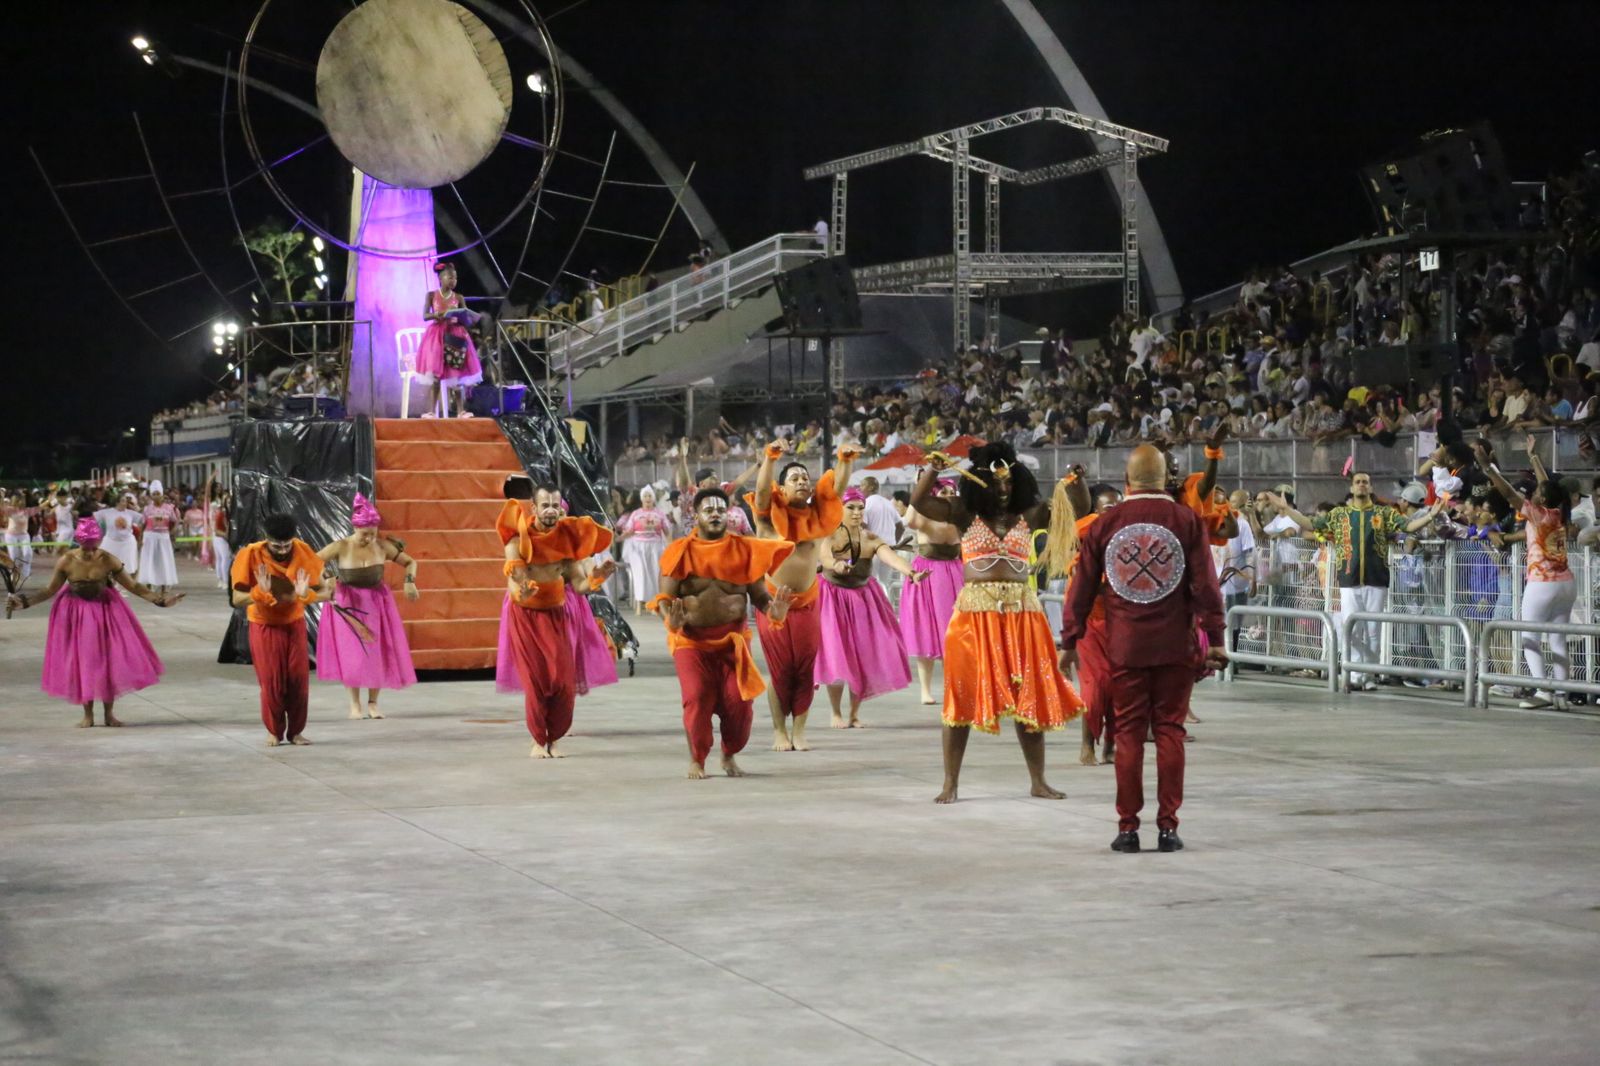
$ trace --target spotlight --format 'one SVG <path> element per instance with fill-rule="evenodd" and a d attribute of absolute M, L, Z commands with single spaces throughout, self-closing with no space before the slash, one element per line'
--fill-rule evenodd
<path fill-rule="evenodd" d="M 315 283 L 319 291 L 320 290 L 325 289 L 327 284 L 327 276 L 320 274 L 315 277 Z"/>
<path fill-rule="evenodd" d="M 314 267 L 318 273 L 325 273 L 325 267 L 324 262 L 320 255 L 314 255 L 313 258 Z"/>
<path fill-rule="evenodd" d="M 142 53 L 150 50 L 150 42 L 144 36 L 140 35 L 132 38 L 131 43 L 136 50 Z"/>
<path fill-rule="evenodd" d="M 312 242 L 313 249 L 320 254 L 325 248 L 325 244 L 323 240 L 320 236 L 314 236 Z"/>
<path fill-rule="evenodd" d="M 220 322 L 216 322 L 213 326 L 213 334 L 219 336 L 226 332 L 226 327 L 224 323 Z"/>
<path fill-rule="evenodd" d="M 254 290 L 250 294 L 251 300 L 253 304 L 260 302 L 259 301 L 258 295 Z"/>
<path fill-rule="evenodd" d="M 236 322 L 230 321 L 226 326 L 226 332 L 228 336 L 234 336 L 238 334 L 240 329 L 239 324 Z"/>
<path fill-rule="evenodd" d="M 530 90 L 536 94 L 543 96 L 549 90 L 542 73 L 536 72 L 527 76 L 526 82 Z"/>

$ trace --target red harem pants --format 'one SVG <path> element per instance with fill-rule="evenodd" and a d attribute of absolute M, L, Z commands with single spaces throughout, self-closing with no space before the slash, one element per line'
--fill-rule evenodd
<path fill-rule="evenodd" d="M 672 653 L 681 688 L 684 726 L 693 761 L 702 766 L 712 747 L 712 717 L 718 718 L 722 753 L 731 757 L 746 747 L 752 727 L 753 703 L 741 695 L 733 651 L 708 652 L 690 648 L 679 648 Z M 694 640 L 713 641 L 743 629 L 746 623 L 742 621 L 707 627 L 684 627 L 684 636 Z"/>
<path fill-rule="evenodd" d="M 791 605 L 782 628 L 775 628 L 762 611 L 755 613 L 771 686 L 779 705 L 786 714 L 800 716 L 808 713 L 816 691 L 814 671 L 821 638 L 820 619 L 820 589 L 815 585 L 809 593 L 811 601 L 803 606 L 797 602 Z"/>
<path fill-rule="evenodd" d="M 1163 829 L 1175 829 L 1178 824 L 1177 812 L 1182 800 L 1185 761 L 1184 722 L 1196 676 L 1193 664 L 1183 663 L 1139 668 L 1112 667 L 1110 673 L 1115 712 L 1116 742 L 1115 765 L 1117 787 L 1116 804 L 1121 832 L 1138 830 L 1144 801 L 1142 768 L 1145 740 L 1153 726 L 1156 748 L 1158 809 L 1157 826 Z"/>
<path fill-rule="evenodd" d="M 270 734 L 278 740 L 292 739 L 302 733 L 307 722 L 309 689 L 309 647 L 305 620 L 301 618 L 288 625 L 269 625 L 253 622 L 249 623 L 249 642 L 252 660 L 260 688 L 260 706 L 262 722 Z"/>
<path fill-rule="evenodd" d="M 526 725 L 535 742 L 542 747 L 547 747 L 565 736 L 571 727 L 575 700 L 575 663 L 563 606 L 550 609 L 523 608 L 513 604 L 509 612 L 512 656 L 524 694 Z"/>
<path fill-rule="evenodd" d="M 1109 735 L 1115 736 L 1115 726 L 1111 682 L 1111 669 L 1106 650 L 1105 621 L 1092 618 L 1086 624 L 1082 638 L 1077 644 L 1079 692 L 1086 705 L 1086 720 L 1091 736 L 1097 739 Z"/>

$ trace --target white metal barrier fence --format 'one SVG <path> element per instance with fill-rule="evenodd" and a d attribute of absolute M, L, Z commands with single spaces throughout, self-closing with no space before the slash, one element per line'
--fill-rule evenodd
<path fill-rule="evenodd" d="M 1338 669 L 1340 689 L 1348 692 L 1356 675 L 1379 674 L 1409 678 L 1438 680 L 1459 684 L 1464 694 L 1464 703 L 1470 707 L 1474 700 L 1473 637 L 1464 620 L 1451 615 L 1400 614 L 1387 612 L 1351 612 L 1340 617 L 1340 648 L 1354 649 L 1354 630 L 1357 625 L 1379 627 L 1385 638 L 1393 626 L 1402 625 L 1438 628 L 1451 627 L 1459 632 L 1465 651 L 1460 669 L 1359 660 L 1348 654 L 1342 657 Z"/>

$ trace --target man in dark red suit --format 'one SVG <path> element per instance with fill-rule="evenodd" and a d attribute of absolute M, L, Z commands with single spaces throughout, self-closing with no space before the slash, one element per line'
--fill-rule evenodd
<path fill-rule="evenodd" d="M 1157 750 L 1159 851 L 1177 851 L 1184 847 L 1177 830 L 1184 771 L 1184 720 L 1193 684 L 1202 668 L 1224 666 L 1222 602 L 1213 567 L 1207 531 L 1194 511 L 1165 492 L 1166 464 L 1160 450 L 1145 444 L 1133 450 L 1127 465 L 1127 497 L 1085 530 L 1066 600 L 1062 638 L 1062 669 L 1072 666 L 1097 596 L 1104 600 L 1107 657 L 1115 708 L 1118 833 L 1111 849 L 1126 853 L 1139 851 L 1139 814 L 1144 804 L 1142 769 L 1144 741 L 1153 727 Z M 1196 629 L 1210 641 L 1202 657 Z"/>

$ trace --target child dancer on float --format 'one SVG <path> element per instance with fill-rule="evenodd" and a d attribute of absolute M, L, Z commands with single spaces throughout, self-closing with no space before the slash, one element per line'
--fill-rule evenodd
<path fill-rule="evenodd" d="M 832 728 L 862 728 L 858 710 L 864 700 L 909 686 L 911 678 L 900 628 L 882 585 L 872 577 L 873 562 L 881 562 L 906 576 L 909 590 L 928 577 L 929 571 L 918 571 L 900 559 L 891 545 L 864 527 L 865 496 L 859 488 L 847 488 L 842 496 L 844 519 L 833 535 L 821 541 L 820 643 L 813 671 L 816 682 L 827 687 L 832 708 Z M 845 685 L 850 687 L 850 709 L 848 723 L 840 710 Z"/>
<path fill-rule="evenodd" d="M 389 561 L 405 568 L 404 591 L 409 601 L 420 598 L 416 583 L 417 561 L 405 553 L 403 542 L 379 535 L 380 513 L 360 492 L 355 494 L 351 518 L 352 534 L 323 548 L 317 555 L 335 571 L 335 583 L 330 609 L 324 609 L 318 635 L 316 671 L 319 679 L 337 681 L 346 687 L 350 719 L 362 719 L 360 689 L 367 688 L 366 718 L 383 719 L 378 706 L 379 690 L 407 688 L 417 682 L 403 623 L 391 592 L 384 579 L 385 566 Z"/>
<path fill-rule="evenodd" d="M 140 553 L 138 570 L 144 581 L 162 591 L 179 584 L 172 541 L 172 530 L 179 527 L 181 519 L 178 509 L 165 498 L 161 481 L 153 481 L 150 485 L 151 502 L 143 508 L 144 535 Z"/>
<path fill-rule="evenodd" d="M 61 555 L 47 587 L 35 595 L 11 594 L 7 610 L 26 609 L 52 598 L 66 584 L 69 593 L 56 598 L 49 616 L 41 688 L 47 694 L 82 705 L 84 715 L 78 727 L 93 727 L 93 702 L 101 701 L 105 726 L 114 727 L 124 724 L 113 715 L 113 704 L 120 695 L 155 685 L 164 668 L 123 596 L 110 588 L 112 581 L 159 607 L 169 607 L 183 599 L 183 593 L 159 594 L 130 578 L 120 560 L 102 549 L 101 528 L 91 516 L 80 520 L 73 536 L 79 546 Z"/>
<path fill-rule="evenodd" d="M 927 574 L 927 578 L 907 585 L 900 600 L 900 625 L 907 652 L 915 662 L 921 689 L 921 704 L 930 705 L 937 703 L 930 689 L 934 662 L 943 659 L 945 634 L 963 583 L 963 567 L 960 556 L 960 529 L 948 523 L 933 520 L 908 507 L 905 518 L 907 527 L 915 531 L 917 555 L 912 564 L 914 571 Z M 941 477 L 935 492 L 937 499 L 953 500 L 959 494 L 955 477 Z"/>
<path fill-rule="evenodd" d="M 434 265 L 440 288 L 426 295 L 423 317 L 429 323 L 418 348 L 416 364 L 418 380 L 433 386 L 431 407 L 449 418 L 449 392 L 453 389 L 461 389 L 460 417 L 472 417 L 466 410 L 465 389 L 482 381 L 483 373 L 471 335 L 459 312 L 466 310 L 464 299 L 455 289 L 457 278 L 455 266 L 446 260 Z M 432 411 L 422 417 L 433 417 Z"/>

